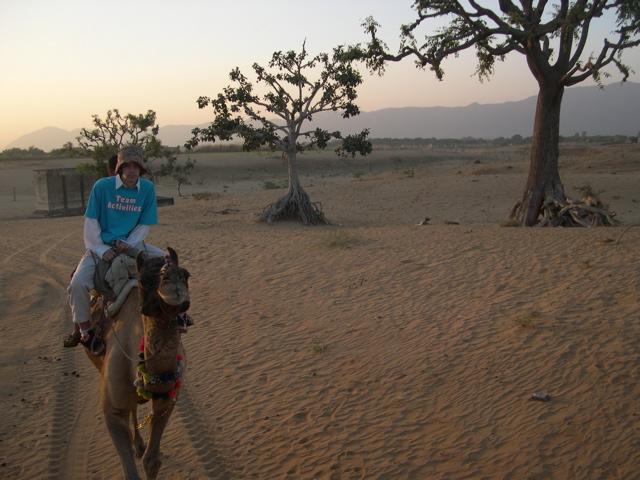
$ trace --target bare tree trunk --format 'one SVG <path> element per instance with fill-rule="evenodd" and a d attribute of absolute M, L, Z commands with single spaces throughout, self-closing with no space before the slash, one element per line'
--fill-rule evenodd
<path fill-rule="evenodd" d="M 311 202 L 308 195 L 301 185 L 297 171 L 296 152 L 290 152 L 284 154 L 288 163 L 289 177 L 289 185 L 287 194 L 265 208 L 261 216 L 261 220 L 271 223 L 281 219 L 287 219 L 300 220 L 305 224 L 310 224 L 329 223 L 322 212 L 318 205 Z"/>
<path fill-rule="evenodd" d="M 558 163 L 559 151 L 559 137 L 561 104 L 564 91 L 564 87 L 556 84 L 541 85 L 537 102 L 534 125 L 533 139 L 530 157 L 530 167 L 526 186 L 521 200 L 514 205 L 510 214 L 510 218 L 515 218 L 523 226 L 534 226 L 539 223 L 539 216 L 545 212 L 545 205 L 550 205 L 555 202 L 564 205 L 565 201 L 564 188 L 560 179 Z M 547 222 L 546 217 L 543 222 Z"/>

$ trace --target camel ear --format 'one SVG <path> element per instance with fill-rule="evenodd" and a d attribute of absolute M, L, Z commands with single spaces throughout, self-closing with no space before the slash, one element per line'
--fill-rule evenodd
<path fill-rule="evenodd" d="M 178 260 L 178 256 L 175 250 L 170 247 L 167 247 L 167 252 L 168 250 L 171 259 L 175 264 L 177 266 L 179 265 Z"/>
<path fill-rule="evenodd" d="M 146 259 L 146 255 L 144 254 L 143 250 L 140 250 L 136 256 L 136 271 L 137 271 L 139 275 L 141 271 Z"/>

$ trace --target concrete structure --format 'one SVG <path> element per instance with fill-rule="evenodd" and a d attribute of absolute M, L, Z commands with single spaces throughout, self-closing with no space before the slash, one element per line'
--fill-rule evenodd
<path fill-rule="evenodd" d="M 34 216 L 43 217 L 83 215 L 85 211 L 91 189 L 96 180 L 94 174 L 78 173 L 72 168 L 55 169 L 34 170 L 36 210 Z"/>

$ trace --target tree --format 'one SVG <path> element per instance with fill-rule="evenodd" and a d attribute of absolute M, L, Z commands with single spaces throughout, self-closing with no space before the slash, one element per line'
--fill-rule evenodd
<path fill-rule="evenodd" d="M 261 219 L 269 223 L 281 219 L 297 219 L 306 224 L 328 223 L 321 209 L 312 202 L 300 183 L 297 171 L 297 155 L 313 148 L 324 149 L 331 139 L 341 139 L 342 143 L 336 150 L 337 154 L 344 156 L 366 155 L 373 149 L 368 139 L 368 130 L 343 138 L 339 131 L 331 132 L 317 128 L 313 130 L 303 130 L 303 124 L 312 121 L 314 115 L 326 111 L 340 111 L 345 119 L 359 114 L 359 109 L 354 102 L 357 97 L 356 87 L 362 82 L 361 76 L 351 63 L 341 61 L 344 54 L 342 47 L 335 48 L 332 55 L 322 53 L 314 57 L 309 57 L 304 44 L 301 52 L 275 52 L 266 68 L 255 63 L 252 67 L 256 77 L 256 84 L 265 88 L 262 96 L 254 91 L 254 85 L 236 68 L 230 72 L 230 78 L 236 85 L 227 87 L 216 98 L 202 97 L 198 99 L 199 108 L 212 107 L 215 115 L 214 121 L 204 129 L 194 128 L 192 139 L 186 144 L 187 148 L 193 148 L 201 142 L 214 142 L 216 138 L 227 141 L 237 136 L 243 139 L 243 151 L 252 151 L 264 146 L 273 151 L 280 151 L 288 166 L 288 191 L 284 196 L 265 208 Z"/>
<path fill-rule="evenodd" d="M 568 205 L 558 170 L 560 113 L 564 89 L 577 84 L 591 77 L 602 87 L 601 78 L 609 76 L 604 67 L 615 66 L 623 75 L 623 81 L 628 78 L 631 69 L 622 63 L 622 52 L 640 44 L 640 0 L 559 0 L 552 4 L 545 0 L 520 0 L 517 5 L 510 0 L 499 0 L 495 8 L 487 8 L 476 0 L 416 0 L 413 6 L 417 13 L 417 20 L 401 28 L 401 44 L 398 54 L 390 54 L 387 46 L 377 35 L 379 24 L 369 17 L 363 25 L 371 38 L 368 45 L 352 47 L 348 58 L 365 59 L 370 68 L 383 73 L 385 62 L 414 57 L 419 69 L 429 65 L 440 81 L 444 74 L 441 64 L 443 60 L 466 49 L 475 48 L 478 60 L 476 72 L 482 82 L 494 73 L 495 62 L 504 60 L 507 54 L 515 52 L 525 55 L 530 70 L 539 86 L 528 177 L 522 198 L 515 204 L 510 213 L 522 226 L 591 224 L 595 218 L 585 220 L 585 216 L 602 215 L 592 206 Z M 597 21 L 614 26 L 614 41 L 604 38 L 599 52 L 596 56 L 587 48 L 587 38 Z M 420 26 L 428 26 L 429 21 L 449 21 L 448 25 L 419 40 L 417 33 Z"/>
<path fill-rule="evenodd" d="M 191 183 L 188 178 L 189 172 L 195 167 L 196 159 L 187 158 L 184 165 L 177 164 L 177 158 L 174 156 L 161 166 L 159 174 L 161 176 L 168 176 L 174 179 L 177 184 L 178 195 L 182 197 L 181 190 L 181 185 L 190 185 Z"/>
<path fill-rule="evenodd" d="M 117 153 L 122 146 L 131 144 L 140 146 L 144 152 L 147 171 L 151 181 L 155 182 L 158 177 L 171 176 L 180 168 L 180 175 L 185 175 L 194 167 L 194 162 L 189 162 L 181 167 L 177 164 L 177 160 L 173 149 L 164 146 L 157 136 L 160 127 L 156 123 L 156 113 L 152 110 L 148 110 L 146 114 L 129 114 L 122 116 L 117 108 L 108 111 L 104 121 L 97 115 L 92 116 L 95 129 L 90 130 L 83 127 L 77 139 L 79 147 L 74 147 L 69 143 L 64 146 L 71 154 L 89 156 L 94 160 L 94 164 L 83 164 L 79 166 L 80 170 L 94 173 L 98 177 L 107 176 L 107 163 L 109 158 Z M 166 161 L 161 166 L 153 165 L 156 160 Z"/>

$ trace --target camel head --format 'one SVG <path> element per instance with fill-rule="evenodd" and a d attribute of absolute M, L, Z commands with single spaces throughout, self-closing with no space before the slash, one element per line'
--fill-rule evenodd
<path fill-rule="evenodd" d="M 141 309 L 142 314 L 148 316 L 161 316 L 163 312 L 173 314 L 186 311 L 190 305 L 188 282 L 190 275 L 187 270 L 179 266 L 177 253 L 172 248 L 167 247 L 169 254 L 162 257 L 155 257 L 147 259 L 142 251 L 136 256 L 136 267 L 138 271 Z"/>

